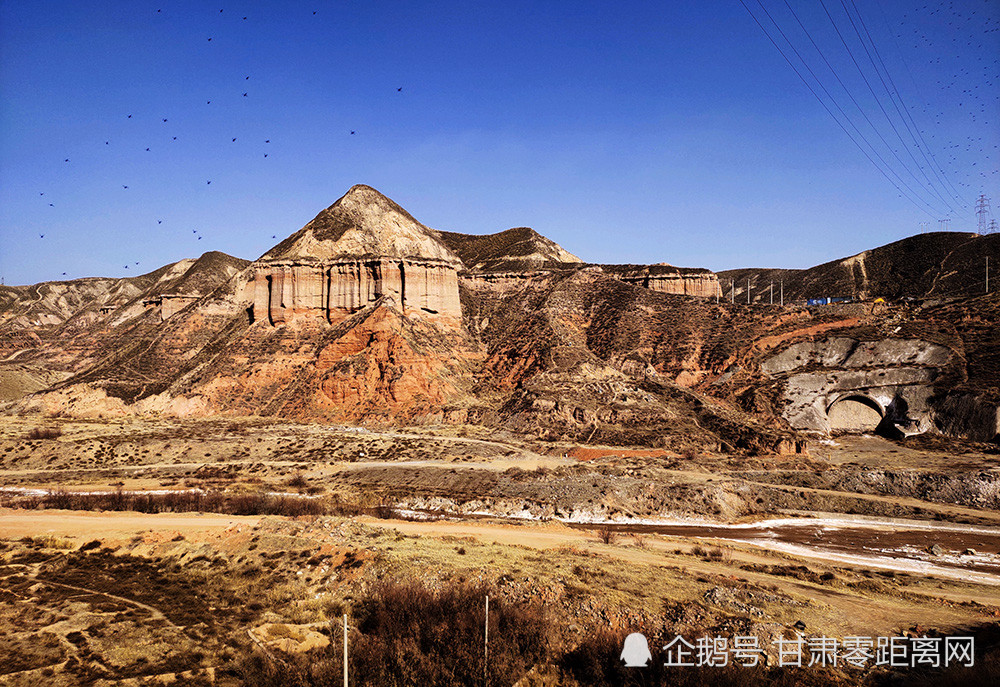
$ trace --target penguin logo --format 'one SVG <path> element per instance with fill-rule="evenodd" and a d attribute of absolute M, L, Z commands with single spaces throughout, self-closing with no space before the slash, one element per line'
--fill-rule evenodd
<path fill-rule="evenodd" d="M 646 667 L 646 665 L 652 658 L 648 645 L 646 637 L 640 633 L 632 633 L 626 637 L 620 659 L 625 661 L 625 667 Z"/>

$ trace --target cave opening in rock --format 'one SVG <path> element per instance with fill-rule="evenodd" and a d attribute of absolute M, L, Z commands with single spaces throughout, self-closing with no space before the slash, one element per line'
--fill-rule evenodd
<path fill-rule="evenodd" d="M 827 413 L 831 431 L 856 432 L 874 432 L 882 420 L 883 412 L 878 403 L 870 398 L 860 395 L 852 395 L 838 399 L 828 407 Z"/>

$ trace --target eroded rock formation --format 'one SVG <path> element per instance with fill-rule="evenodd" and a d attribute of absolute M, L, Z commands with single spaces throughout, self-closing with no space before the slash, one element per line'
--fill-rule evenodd
<path fill-rule="evenodd" d="M 667 265 L 653 265 L 642 267 L 619 265 L 601 266 L 610 276 L 634 285 L 663 293 L 711 298 L 722 295 L 717 275 L 707 270 L 684 268 L 677 268 Z"/>
<path fill-rule="evenodd" d="M 299 316 L 319 318 L 333 324 L 384 297 L 391 299 L 404 313 L 418 313 L 456 318 L 461 318 L 457 271 L 451 264 L 433 259 L 382 258 L 339 260 L 333 262 L 280 260 L 255 263 L 253 285 L 253 319 L 279 325 Z"/>
<path fill-rule="evenodd" d="M 273 248 L 253 264 L 253 319 L 276 325 L 301 317 L 321 319 L 332 324 L 382 298 L 390 299 L 401 312 L 456 319 L 461 317 L 457 275 L 462 263 L 442 242 L 438 233 L 421 224 L 394 202 L 368 186 L 357 185 L 297 232 Z"/>
<path fill-rule="evenodd" d="M 786 401 L 782 414 L 793 428 L 827 433 L 832 431 L 873 432 L 881 424 L 896 426 L 903 433 L 924 432 L 932 426 L 933 414 L 930 399 L 934 391 L 933 384 L 953 362 L 954 352 L 945 346 L 917 339 L 886 339 L 879 341 L 861 341 L 848 337 L 830 337 L 822 340 L 797 343 L 760 363 L 764 375 L 785 378 L 784 397 Z"/>

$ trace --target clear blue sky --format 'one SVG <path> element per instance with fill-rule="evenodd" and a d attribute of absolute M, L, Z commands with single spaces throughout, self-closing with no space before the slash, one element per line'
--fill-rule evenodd
<path fill-rule="evenodd" d="M 870 140 L 896 185 L 907 184 L 908 199 L 873 165 L 801 81 L 740 1 L 643 3 L 569 2 L 189 2 L 0 0 L 0 274 L 9 285 L 64 278 L 132 275 L 213 249 L 253 260 L 356 184 L 371 184 L 436 229 L 479 234 L 528 225 L 590 262 L 673 263 L 719 270 L 745 266 L 806 267 L 902 238 L 951 216 L 951 230 L 975 230 L 975 198 L 985 192 L 1000 218 L 1000 29 L 1000 3 L 977 0 L 938 3 L 908 0 L 745 1 L 794 62 L 796 54 L 765 15 L 764 8 L 815 72 L 814 91 L 826 88 L 846 114 L 845 128 Z"/>

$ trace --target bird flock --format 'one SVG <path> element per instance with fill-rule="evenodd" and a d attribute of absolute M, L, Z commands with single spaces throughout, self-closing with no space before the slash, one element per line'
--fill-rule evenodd
<path fill-rule="evenodd" d="M 885 15 L 880 3 L 859 3 L 854 0 L 821 0 L 808 11 L 803 5 L 785 0 L 740 0 L 751 18 L 847 136 L 901 196 L 933 218 L 971 218 L 973 200 L 987 182 L 997 182 L 998 137 L 1000 112 L 1000 21 L 994 0 L 918 4 L 894 21 Z M 218 108 L 218 101 L 253 100 L 254 70 L 246 68 L 219 93 L 204 98 L 205 108 Z M 142 145 L 136 152 L 155 160 L 163 144 L 181 143 L 174 115 L 163 111 L 151 121 L 168 135 Z M 272 159 L 272 136 L 232 131 L 227 145 L 251 145 L 261 160 Z M 149 117 L 132 111 L 110 115 L 128 123 L 148 124 Z M 959 140 L 944 134 L 956 120 L 967 122 L 966 135 Z M 54 209 L 59 202 L 57 188 L 38 192 L 43 204 Z M 170 226 L 169 218 L 157 212 L 150 217 L 150 226 Z M 220 7 L 218 14 L 238 23 L 250 21 L 240 13 L 233 14 Z M 143 181 L 125 177 L 118 182 L 124 194 Z M 909 65 L 920 66 L 919 74 L 935 74 L 934 82 L 918 80 Z M 215 35 L 204 35 L 204 44 L 221 51 Z M 114 138 L 102 136 L 104 147 L 110 151 L 117 146 Z M 191 237 L 199 242 L 205 237 L 199 229 L 192 229 Z M 343 130 L 344 136 L 358 136 L 359 128 Z M 125 270 L 139 266 L 140 261 L 131 261 L 122 265 Z M 73 166 L 74 158 L 62 155 L 63 165 Z M 203 178 L 205 188 L 211 188 L 214 178 Z M 396 94 L 402 94 L 403 86 L 393 86 Z M 156 16 L 170 13 L 159 7 Z"/>
<path fill-rule="evenodd" d="M 271 143 L 271 138 L 262 138 L 262 144 L 264 148 L 259 151 L 264 159 L 269 158 L 268 148 Z M 205 235 L 198 229 L 192 229 L 192 238 L 198 241 L 202 241 Z M 125 112 L 123 117 L 126 122 L 140 120 L 131 112 Z M 135 261 L 121 266 L 125 270 L 139 266 L 142 261 Z M 239 89 L 242 98 L 250 99 L 252 90 L 245 90 Z M 155 145 L 143 146 L 143 153 L 155 153 Z M 170 124 L 170 117 L 163 116 L 157 118 L 160 124 Z M 242 137 L 233 135 L 230 140 L 231 145 L 237 143 Z M 73 161 L 70 157 L 63 157 L 63 165 L 71 165 Z M 251 74 L 244 74 L 242 83 L 251 82 Z M 126 183 L 120 183 L 121 189 L 126 192 L 130 189 L 130 185 Z M 163 226 L 164 218 L 156 217 L 155 221 L 157 226 Z M 357 130 L 348 130 L 343 133 L 349 136 L 357 135 Z M 205 186 L 209 188 L 213 184 L 213 179 L 205 179 Z M 112 139 L 106 139 L 103 144 L 108 147 L 112 147 Z M 170 142 L 178 142 L 178 135 L 170 135 Z M 211 106 L 214 101 L 210 98 L 205 100 L 205 106 Z M 160 15 L 165 14 L 163 8 L 157 8 L 155 14 Z M 395 93 L 402 93 L 404 89 L 400 86 L 395 88 Z M 43 241 L 46 237 L 46 233 L 39 233 L 38 238 Z M 214 36 L 206 36 L 206 43 L 211 43 Z M 250 18 L 243 15 L 239 21 L 246 22 Z M 55 202 L 47 202 L 48 207 L 57 207 Z M 225 8 L 220 8 L 218 14 L 225 14 Z M 47 192 L 41 191 L 38 196 L 45 197 Z M 317 10 L 311 12 L 312 16 L 319 15 Z M 272 234 L 270 238 L 275 239 L 277 234 Z M 68 273 L 62 272 L 63 277 Z"/>
<path fill-rule="evenodd" d="M 936 218 L 972 219 L 972 201 L 987 183 L 997 183 L 998 136 L 988 134 L 997 131 L 1000 108 L 997 85 L 1000 81 L 1000 28 L 996 0 L 918 4 L 893 22 L 885 15 L 880 3 L 859 3 L 854 0 L 819 0 L 811 17 L 803 5 L 785 0 L 740 0 L 752 19 L 850 140 L 898 192 L 926 214 Z M 920 65 L 919 74 L 941 74 L 935 83 L 919 83 L 909 65 Z M 963 139 L 946 138 L 945 130 L 955 130 L 956 122 L 965 134 Z"/>

